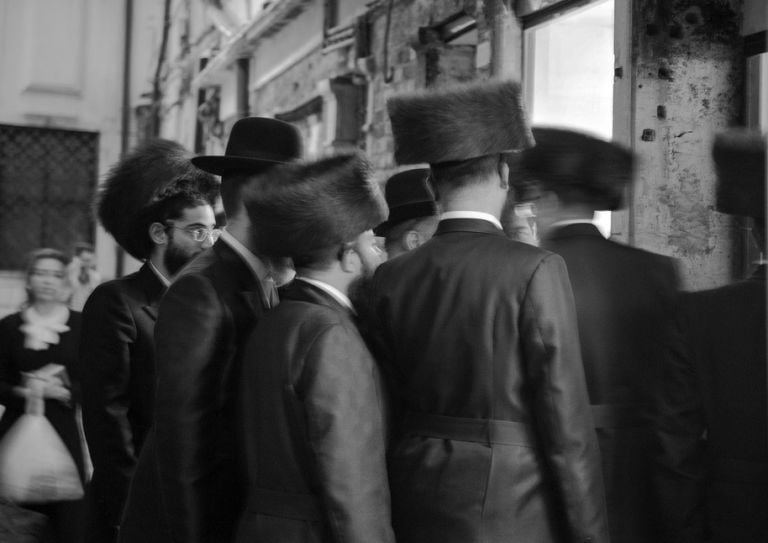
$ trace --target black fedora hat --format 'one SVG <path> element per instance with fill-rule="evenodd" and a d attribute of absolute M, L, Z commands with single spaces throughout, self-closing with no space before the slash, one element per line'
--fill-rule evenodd
<path fill-rule="evenodd" d="M 625 188 L 632 182 L 635 160 L 633 153 L 623 146 L 586 133 L 566 128 L 533 126 L 532 132 L 536 142 L 534 147 L 525 150 L 518 156 L 507 160 L 510 167 L 510 180 L 516 191 L 524 196 L 539 187 L 559 193 L 575 189 L 580 191 L 583 203 L 592 205 L 596 210 L 615 210 L 622 207 Z"/>
<path fill-rule="evenodd" d="M 223 175 L 237 171 L 256 171 L 271 165 L 292 162 L 302 156 L 302 145 L 299 132 L 293 125 L 276 119 L 261 117 L 249 117 L 238 120 L 232 127 L 224 156 L 197 156 L 192 159 L 193 164 L 199 168 L 218 175 Z"/>
<path fill-rule="evenodd" d="M 384 236 L 393 226 L 410 219 L 433 216 L 437 214 L 437 207 L 434 193 L 429 182 L 430 170 L 426 168 L 419 168 L 399 172 L 388 179 L 385 186 L 385 196 L 389 211 L 388 219 L 373 230 L 377 236 Z"/>

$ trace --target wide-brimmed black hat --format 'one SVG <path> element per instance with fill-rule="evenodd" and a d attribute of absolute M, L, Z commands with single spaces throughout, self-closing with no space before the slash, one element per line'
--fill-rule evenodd
<path fill-rule="evenodd" d="M 759 132 L 746 129 L 732 129 L 716 135 L 713 148 L 713 158 L 715 162 L 718 179 L 716 191 L 716 207 L 719 212 L 761 219 L 765 219 L 766 175 L 766 138 Z"/>
<path fill-rule="evenodd" d="M 389 211 L 388 219 L 376 227 L 374 231 L 377 236 L 385 236 L 392 227 L 406 220 L 437 215 L 437 206 L 434 193 L 429 182 L 430 170 L 426 168 L 419 168 L 403 171 L 395 174 L 386 181 L 385 190 L 385 196 Z"/>
<path fill-rule="evenodd" d="M 203 170 L 219 175 L 223 175 L 239 171 L 256 172 L 271 165 L 292 162 L 302 156 L 302 144 L 299 132 L 293 125 L 276 119 L 261 117 L 249 117 L 238 120 L 232 127 L 224 156 L 214 155 L 198 156 L 192 159 L 193 164 Z"/>
<path fill-rule="evenodd" d="M 577 190 L 587 204 L 598 210 L 616 210 L 622 206 L 624 189 L 633 179 L 634 154 L 628 149 L 615 143 L 581 132 L 563 128 L 545 127 L 532 127 L 532 133 L 537 145 L 508 160 L 510 167 L 510 180 L 517 193 L 526 194 L 536 187 L 557 192 Z"/>

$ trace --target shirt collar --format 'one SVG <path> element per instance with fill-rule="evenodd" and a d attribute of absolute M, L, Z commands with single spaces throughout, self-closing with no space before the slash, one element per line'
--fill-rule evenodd
<path fill-rule="evenodd" d="M 300 280 L 310 284 L 322 290 L 334 298 L 338 302 L 349 309 L 354 315 L 356 312 L 349 297 L 336 288 L 329 284 L 315 279 L 297 276 L 294 280 Z"/>
<path fill-rule="evenodd" d="M 571 219 L 569 220 L 565 220 L 557 221 L 548 226 L 551 228 L 576 224 L 589 224 L 594 225 L 594 221 L 590 219 Z"/>
<path fill-rule="evenodd" d="M 164 276 L 156 267 L 151 260 L 147 260 L 148 266 L 166 288 L 170 286 L 171 283 L 169 279 Z"/>
<path fill-rule="evenodd" d="M 220 239 L 224 242 L 242 258 L 257 278 L 262 282 L 268 275 L 268 270 L 262 261 L 233 236 L 225 230 L 223 230 Z"/>
<path fill-rule="evenodd" d="M 439 220 L 456 219 L 475 219 L 484 220 L 492 223 L 500 230 L 503 228 L 498 218 L 489 213 L 473 211 L 448 211 L 442 213 Z"/>

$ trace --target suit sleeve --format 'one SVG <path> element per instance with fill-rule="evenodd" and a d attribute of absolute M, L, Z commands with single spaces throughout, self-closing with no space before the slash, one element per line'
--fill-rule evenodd
<path fill-rule="evenodd" d="M 358 335 L 340 325 L 334 325 L 321 334 L 308 351 L 305 368 L 296 393 L 304 401 L 310 444 L 321 485 L 322 499 L 336 543 L 359 543 L 394 542 L 390 518 L 390 500 L 385 461 L 385 436 L 382 393 L 372 358 Z"/>
<path fill-rule="evenodd" d="M 13 315 L 0 320 L 0 404 L 4 405 L 8 410 L 23 413 L 25 408 L 25 400 L 16 394 L 14 391 L 15 386 L 19 386 L 20 381 L 19 376 L 19 371 L 12 359 L 11 353 L 13 330 Z"/>
<path fill-rule="evenodd" d="M 136 338 L 136 329 L 133 317 L 124 299 L 118 290 L 108 284 L 93 291 L 83 311 L 79 363 L 75 378 L 80 380 L 82 394 L 83 424 L 94 467 L 94 483 L 92 489 L 95 499 L 100 503 L 105 522 L 114 527 L 118 525 L 127 494 L 131 476 L 137 461 L 131 426 L 127 417 L 130 407 L 129 386 L 131 371 L 130 361 L 132 345 Z"/>
<path fill-rule="evenodd" d="M 525 361 L 532 388 L 534 417 L 542 440 L 545 455 L 562 499 L 571 541 L 608 542 L 608 533 L 604 492 L 599 452 L 592 421 L 581 358 L 574 303 L 567 271 L 561 257 L 550 254 L 541 261 L 530 279 L 521 310 L 521 332 Z"/>
<path fill-rule="evenodd" d="M 217 362 L 223 355 L 218 351 L 233 340 L 223 337 L 225 310 L 216 292 L 206 279 L 195 275 L 187 275 L 177 280 L 167 292 L 161 304 L 155 330 L 156 359 L 158 378 L 155 413 L 156 460 L 160 483 L 161 502 L 174 542 L 192 543 L 215 540 L 215 534 L 206 533 L 207 518 L 216 507 L 211 502 L 216 496 L 216 435 L 219 421 L 215 408 L 220 393 L 221 369 Z"/>
<path fill-rule="evenodd" d="M 665 542 L 703 541 L 702 484 L 704 476 L 704 450 L 702 437 L 706 424 L 694 355 L 686 341 L 687 323 L 686 308 L 683 304 L 679 309 L 675 329 L 672 355 L 665 365 L 658 389 L 655 431 L 656 463 L 655 486 L 661 513 L 661 522 Z"/>

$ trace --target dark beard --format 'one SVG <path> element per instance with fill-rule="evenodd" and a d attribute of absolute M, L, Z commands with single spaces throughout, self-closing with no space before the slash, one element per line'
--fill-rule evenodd
<path fill-rule="evenodd" d="M 193 253 L 188 253 L 180 248 L 171 241 L 166 249 L 163 259 L 163 262 L 168 272 L 173 276 L 191 260 L 196 256 L 197 252 Z"/>
<path fill-rule="evenodd" d="M 371 298 L 372 284 L 373 276 L 365 274 L 359 277 L 350 283 L 348 290 L 348 296 L 360 319 L 367 320 L 367 316 L 372 310 L 372 303 Z"/>

